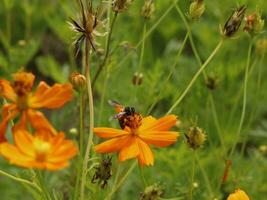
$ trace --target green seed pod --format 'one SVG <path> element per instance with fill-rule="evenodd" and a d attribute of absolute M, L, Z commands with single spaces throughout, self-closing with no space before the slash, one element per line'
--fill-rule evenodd
<path fill-rule="evenodd" d="M 190 4 L 189 11 L 189 15 L 192 20 L 199 20 L 199 19 L 203 14 L 205 10 L 205 7 L 204 0 L 199 0 L 195 1 Z"/>

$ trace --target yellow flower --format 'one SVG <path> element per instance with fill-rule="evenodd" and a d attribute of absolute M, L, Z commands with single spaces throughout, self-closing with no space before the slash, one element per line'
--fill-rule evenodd
<path fill-rule="evenodd" d="M 168 130 L 175 125 L 177 120 L 176 115 L 168 115 L 157 120 L 151 116 L 143 118 L 141 116 L 137 117 L 129 117 L 129 118 L 124 129 L 122 130 L 111 128 L 106 128 L 102 127 L 98 128 L 94 128 L 94 133 L 103 138 L 111 138 L 111 139 L 95 146 L 95 151 L 99 153 L 119 152 L 119 160 L 123 161 L 134 158 L 137 158 L 141 166 L 146 165 L 154 165 L 154 158 L 153 154 L 149 145 L 153 145 L 157 147 L 165 147 L 175 143 L 179 135 L 178 132 Z"/>
<path fill-rule="evenodd" d="M 249 198 L 247 194 L 242 190 L 241 189 L 237 189 L 236 191 L 235 189 L 235 192 L 229 195 L 227 199 L 228 200 L 249 200 Z"/>

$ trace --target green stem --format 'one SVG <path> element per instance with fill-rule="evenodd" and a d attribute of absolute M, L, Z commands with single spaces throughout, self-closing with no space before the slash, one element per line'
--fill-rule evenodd
<path fill-rule="evenodd" d="M 224 142 L 222 133 L 221 128 L 219 122 L 217 113 L 214 101 L 212 94 L 213 93 L 209 93 L 209 97 L 212 113 L 216 129 L 217 129 L 217 131 L 221 145 L 223 149 L 223 154 L 224 156 L 226 152 L 226 148 Z"/>
<path fill-rule="evenodd" d="M 139 167 L 140 175 L 142 179 L 144 186 L 145 187 L 149 186 L 148 185 L 147 181 L 146 180 L 144 174 L 143 169 L 140 165 Z"/>
<path fill-rule="evenodd" d="M 86 176 L 88 165 L 88 164 L 90 157 L 90 152 L 93 141 L 93 137 L 94 119 L 94 115 L 93 98 L 91 82 L 90 75 L 89 56 L 89 46 L 88 41 L 86 41 L 85 46 L 85 50 L 84 54 L 85 64 L 87 84 L 88 101 L 89 111 L 89 132 L 89 136 L 86 148 L 86 150 L 83 162 L 82 173 L 81 182 L 80 199 L 83 200 L 84 200 L 84 192 L 85 188 Z"/>
<path fill-rule="evenodd" d="M 80 120 L 79 123 L 80 123 L 79 128 L 80 128 L 79 135 L 80 149 L 80 153 L 83 154 L 84 137 L 84 113 L 83 98 L 83 92 L 81 91 L 79 95 L 80 107 L 79 116 L 80 114 L 79 119 Z"/>
<path fill-rule="evenodd" d="M 195 170 L 196 153 L 195 149 L 194 151 L 193 149 L 192 165 L 191 181 L 190 185 L 189 196 L 189 200 L 192 200 L 193 198 L 193 191 L 194 185 L 193 187 L 194 182 Z"/>
<path fill-rule="evenodd" d="M 176 67 L 180 59 L 181 54 L 184 49 L 184 48 L 189 36 L 189 32 L 187 32 L 187 33 L 178 52 L 174 63 L 172 66 L 168 75 L 164 82 L 163 82 L 159 92 L 151 106 L 149 108 L 147 114 L 150 114 L 157 103 L 162 95 L 162 93 L 164 90 L 166 85 L 169 81 L 172 76 L 172 74 L 173 74 Z"/>
<path fill-rule="evenodd" d="M 6 172 L 2 170 L 0 170 L 0 174 L 9 178 L 19 183 L 26 184 L 36 189 L 40 192 L 42 192 L 41 188 L 36 184 L 28 180 L 21 178 L 17 177 Z"/>
<path fill-rule="evenodd" d="M 234 152 L 240 136 L 244 121 L 246 112 L 247 96 L 248 78 L 250 64 L 251 58 L 252 49 L 253 45 L 253 39 L 252 39 L 249 45 L 248 51 L 247 62 L 245 70 L 244 86 L 243 99 L 242 111 L 240 121 L 237 132 L 236 137 L 234 141 L 234 144 L 229 155 L 230 158 L 232 156 Z"/>
<path fill-rule="evenodd" d="M 96 80 L 97 80 L 99 76 L 106 64 L 107 60 L 109 56 L 110 46 L 112 33 L 113 31 L 114 25 L 118 15 L 118 12 L 115 12 L 114 16 L 112 20 L 110 30 L 108 34 L 108 38 L 105 54 L 104 59 L 102 63 L 99 67 L 93 79 L 92 84 L 92 88 L 94 88 Z"/>
<path fill-rule="evenodd" d="M 146 27 L 146 22 L 145 20 L 143 28 L 142 41 L 141 50 L 139 62 L 137 69 L 137 72 L 141 72 L 141 70 L 143 62 L 144 53 L 145 43 Z M 135 98 L 136 100 L 138 86 L 136 85 L 134 85 L 135 88 L 134 89 L 133 102 L 135 102 Z"/>
<path fill-rule="evenodd" d="M 209 178 L 205 170 L 202 165 L 200 160 L 197 154 L 196 155 L 196 160 L 197 162 L 203 177 L 204 178 L 205 184 L 207 187 L 210 197 L 210 199 L 212 199 L 214 195 L 212 189 L 209 179 Z"/>
<path fill-rule="evenodd" d="M 170 114 L 176 106 L 178 106 L 189 91 L 199 76 L 202 72 L 207 66 L 213 58 L 217 53 L 221 47 L 223 43 L 223 40 L 220 40 L 220 41 L 208 58 L 205 62 L 199 69 L 192 79 L 182 94 L 178 98 L 172 106 L 168 111 L 167 114 Z"/>
<path fill-rule="evenodd" d="M 147 32 L 145 38 L 146 39 L 159 25 L 164 19 L 171 11 L 175 5 L 179 0 L 175 0 L 170 6 L 170 7 L 166 9 L 166 10 L 161 16 Z M 129 51 L 124 57 L 118 64 L 115 68 L 112 69 L 112 71 L 119 69 L 129 57 L 133 52 L 134 51 Z M 143 41 L 142 40 L 144 39 L 141 40 L 137 43 L 135 47 L 137 48 L 141 45 Z"/>

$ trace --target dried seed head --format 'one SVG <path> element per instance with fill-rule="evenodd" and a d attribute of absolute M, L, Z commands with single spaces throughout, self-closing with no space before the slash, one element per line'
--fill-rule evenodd
<path fill-rule="evenodd" d="M 190 5 L 189 10 L 189 17 L 193 20 L 199 20 L 200 18 L 203 14 L 205 10 L 205 5 L 204 0 L 197 0 L 193 1 Z"/>
<path fill-rule="evenodd" d="M 257 41 L 256 44 L 256 52 L 261 55 L 265 54 L 267 51 L 267 39 L 261 39 Z"/>
<path fill-rule="evenodd" d="M 216 76 L 212 73 L 213 74 L 208 75 L 207 79 L 205 83 L 206 87 L 211 90 L 215 90 L 217 88 L 219 81 L 218 77 Z"/>
<path fill-rule="evenodd" d="M 204 130 L 198 127 L 194 126 L 195 127 L 190 127 L 187 133 L 185 134 L 186 138 L 186 142 L 190 148 L 194 149 L 195 150 L 199 148 L 201 148 L 204 143 L 206 139 L 206 134 Z"/>
<path fill-rule="evenodd" d="M 127 9 L 128 1 L 129 0 L 113 0 L 112 5 L 112 10 L 115 12 L 123 12 Z"/>
<path fill-rule="evenodd" d="M 98 166 L 96 167 L 95 168 L 95 173 L 91 181 L 92 183 L 96 183 L 98 180 L 98 182 L 103 190 L 107 185 L 110 178 L 112 174 L 111 170 L 112 164 L 112 157 L 108 156 L 103 158 L 102 159 Z"/>
<path fill-rule="evenodd" d="M 149 18 L 153 17 L 153 15 L 155 11 L 155 5 L 153 0 L 146 0 L 142 8 L 142 10 L 141 15 L 146 19 L 151 19 Z"/>
<path fill-rule="evenodd" d="M 136 72 L 133 77 L 132 81 L 133 85 L 138 86 L 142 84 L 143 82 L 143 74 L 141 73 Z"/>
<path fill-rule="evenodd" d="M 72 84 L 74 89 L 79 92 L 83 91 L 86 87 L 86 77 L 83 75 L 76 72 L 73 72 L 70 77 L 69 79 L 71 83 Z"/>
<path fill-rule="evenodd" d="M 249 34 L 253 36 L 253 35 L 261 33 L 263 29 L 265 21 L 261 18 L 261 15 L 257 12 L 254 13 L 246 17 L 245 20 L 246 24 L 244 28 L 244 31 L 248 32 Z"/>
<path fill-rule="evenodd" d="M 158 183 L 156 183 L 152 185 L 145 188 L 145 191 L 141 193 L 140 198 L 140 200 L 156 200 L 160 199 L 160 198 L 164 193 L 165 188 Z"/>
<path fill-rule="evenodd" d="M 234 10 L 232 14 L 227 21 L 224 26 L 222 31 L 222 35 L 226 37 L 230 37 L 234 35 L 239 29 L 242 21 L 244 18 L 245 13 L 246 9 L 246 6 L 244 5 Z"/>

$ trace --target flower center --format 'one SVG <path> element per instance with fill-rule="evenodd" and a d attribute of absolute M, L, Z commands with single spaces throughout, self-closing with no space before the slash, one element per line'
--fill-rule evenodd
<path fill-rule="evenodd" d="M 133 114 L 128 116 L 127 115 L 124 119 L 124 122 L 125 126 L 129 127 L 132 131 L 133 134 L 136 134 L 136 130 L 141 126 L 142 122 L 142 116 L 140 114 L 136 113 Z"/>
<path fill-rule="evenodd" d="M 51 144 L 45 141 L 41 140 L 37 138 L 34 142 L 33 145 L 34 145 L 36 160 L 40 162 L 42 162 L 46 160 L 47 153 L 48 153 L 51 147 Z"/>

